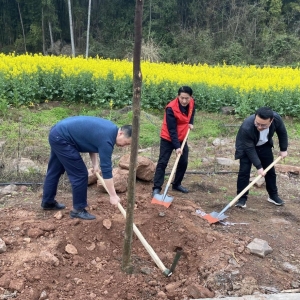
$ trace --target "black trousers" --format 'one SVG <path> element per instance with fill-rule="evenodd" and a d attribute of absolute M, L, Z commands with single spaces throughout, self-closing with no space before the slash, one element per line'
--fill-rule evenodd
<path fill-rule="evenodd" d="M 172 143 L 166 140 L 161 138 L 160 143 L 160 152 L 158 161 L 154 177 L 154 184 L 153 189 L 160 189 L 161 191 L 161 188 L 164 182 L 165 172 L 165 171 L 174 148 Z M 181 154 L 175 174 L 175 177 L 173 181 L 173 185 L 177 186 L 181 185 L 182 181 L 188 165 L 188 157 L 189 149 L 187 143 L 186 143 L 183 149 L 183 153 Z"/>
<path fill-rule="evenodd" d="M 237 195 L 245 188 L 249 185 L 250 174 L 251 170 L 252 163 L 247 156 L 240 159 L 240 164 L 237 182 Z M 256 147 L 257 154 L 261 161 L 263 169 L 265 169 L 272 163 L 274 159 L 273 155 L 272 148 L 269 144 L 264 144 L 264 145 Z M 266 188 L 267 191 L 270 196 L 279 194 L 278 193 L 276 182 L 276 175 L 274 167 L 269 170 L 265 176 Z M 243 195 L 241 198 L 247 200 L 248 190 Z"/>

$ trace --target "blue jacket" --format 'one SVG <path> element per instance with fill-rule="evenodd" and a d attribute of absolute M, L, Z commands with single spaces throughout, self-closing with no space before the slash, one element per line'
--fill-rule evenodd
<path fill-rule="evenodd" d="M 235 159 L 239 159 L 247 155 L 253 165 L 258 169 L 262 168 L 261 162 L 257 154 L 256 149 L 256 145 L 259 139 L 260 134 L 254 124 L 255 114 L 253 114 L 244 120 L 244 121 L 239 129 L 236 139 L 236 143 L 235 145 L 236 149 L 235 154 Z M 278 137 L 280 151 L 287 151 L 288 143 L 288 138 L 286 129 L 284 124 L 281 118 L 278 114 L 274 112 L 274 118 L 269 128 L 268 142 L 271 148 L 274 145 L 272 137 L 276 131 Z"/>
<path fill-rule="evenodd" d="M 55 126 L 58 133 L 69 143 L 73 145 L 79 152 L 86 153 L 90 152 L 93 153 L 99 153 L 100 161 L 100 166 L 103 178 L 106 179 L 112 178 L 112 154 L 118 132 L 118 127 L 112 122 L 108 120 L 97 117 L 87 116 L 73 116 L 60 121 Z"/>

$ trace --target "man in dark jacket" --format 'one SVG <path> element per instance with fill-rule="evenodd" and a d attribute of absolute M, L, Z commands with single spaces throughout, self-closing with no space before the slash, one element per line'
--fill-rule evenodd
<path fill-rule="evenodd" d="M 288 138 L 285 126 L 280 116 L 267 107 L 261 107 L 255 113 L 244 120 L 238 132 L 236 139 L 236 146 L 235 159 L 240 159 L 240 164 L 237 182 L 237 194 L 238 194 L 249 185 L 250 174 L 252 164 L 256 167 L 258 174 L 265 177 L 266 189 L 269 195 L 268 201 L 279 206 L 284 204 L 284 201 L 279 197 L 276 182 L 276 174 L 273 166 L 265 175 L 264 170 L 273 162 L 274 158 L 272 150 L 273 146 L 273 136 L 276 131 L 279 142 L 280 156 L 283 158 L 287 156 Z M 237 207 L 245 208 L 247 199 L 248 191 L 246 191 L 236 204 Z"/>

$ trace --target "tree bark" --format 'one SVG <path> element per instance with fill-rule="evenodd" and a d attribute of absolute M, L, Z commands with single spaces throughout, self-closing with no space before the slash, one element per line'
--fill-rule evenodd
<path fill-rule="evenodd" d="M 46 50 L 45 41 L 45 37 L 44 22 L 44 11 L 42 7 L 42 36 L 43 46 L 42 44 L 43 50 L 43 55 L 46 55 Z"/>
<path fill-rule="evenodd" d="M 48 23 L 49 29 L 50 40 L 51 44 L 51 49 L 50 47 L 51 51 L 51 54 L 53 54 L 54 43 L 53 39 L 52 28 L 50 20 Z"/>
<path fill-rule="evenodd" d="M 91 7 L 91 0 L 89 0 L 88 13 L 88 17 L 87 32 L 86 48 L 86 58 L 88 58 L 89 46 L 89 39 L 90 27 L 90 23 Z"/>
<path fill-rule="evenodd" d="M 139 140 L 140 122 L 141 91 L 142 85 L 142 76 L 140 60 L 141 60 L 142 29 L 143 1 L 145 0 L 136 0 L 135 13 L 135 22 L 134 29 L 135 33 L 134 44 L 133 69 L 133 109 L 132 132 L 132 137 L 130 161 L 128 184 L 126 220 L 125 234 L 123 250 L 122 266 L 122 270 L 127 273 L 131 273 L 133 269 L 131 262 L 132 237 L 133 229 L 133 221 L 135 198 L 136 176 L 136 170 L 138 151 Z"/>
<path fill-rule="evenodd" d="M 71 4 L 71 0 L 68 0 L 68 5 L 69 17 L 70 29 L 71 45 L 72 53 L 72 57 L 75 57 L 75 52 L 74 37 L 73 28 L 72 13 Z"/>
<path fill-rule="evenodd" d="M 27 52 L 26 45 L 26 41 L 24 28 L 22 16 L 19 3 L 20 2 L 16 1 L 18 6 L 18 8 L 20 19 L 22 29 L 23 37 L 24 45 L 25 53 Z"/>

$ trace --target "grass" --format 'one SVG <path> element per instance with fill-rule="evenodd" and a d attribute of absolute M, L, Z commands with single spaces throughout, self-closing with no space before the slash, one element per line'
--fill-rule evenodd
<path fill-rule="evenodd" d="M 48 161 L 50 148 L 49 150 L 48 136 L 49 129 L 60 120 L 73 115 L 85 115 L 96 116 L 110 119 L 119 126 L 132 123 L 133 115 L 131 108 L 118 110 L 106 109 L 97 109 L 84 105 L 68 105 L 58 102 L 50 102 L 39 106 L 30 108 L 16 108 L 6 107 L 4 113 L 0 114 L 0 162 L 5 159 L 9 161 L 22 157 L 26 157 L 44 164 Z M 202 157 L 214 157 L 216 149 L 211 142 L 216 138 L 227 138 L 234 140 L 238 129 L 242 121 L 234 116 L 215 113 L 206 113 L 200 111 L 196 113 L 194 121 L 194 128 L 191 132 L 189 138 L 190 153 L 189 168 L 197 170 L 203 168 Z M 140 119 L 139 149 L 154 149 L 153 146 L 159 146 L 160 136 L 160 132 L 163 116 L 163 111 L 141 111 Z M 300 140 L 300 123 L 291 118 L 285 118 L 285 122 L 289 136 L 295 141 Z M 289 148 L 290 152 L 297 153 L 287 157 L 284 162 L 286 164 L 298 165 L 298 160 L 299 148 L 297 143 L 291 143 Z M 143 152 L 143 155 L 147 156 L 156 161 L 158 157 L 158 147 L 155 147 L 156 151 Z M 274 141 L 276 147 L 274 151 L 274 156 L 277 156 L 278 142 L 275 134 Z M 234 154 L 234 150 L 232 150 L 232 159 Z"/>

